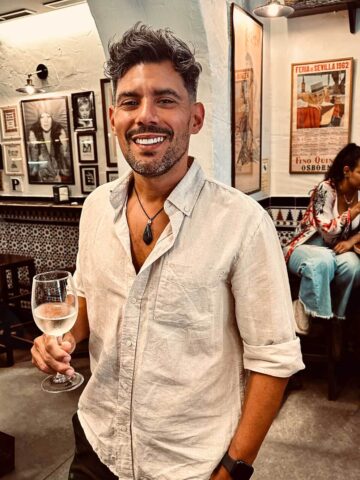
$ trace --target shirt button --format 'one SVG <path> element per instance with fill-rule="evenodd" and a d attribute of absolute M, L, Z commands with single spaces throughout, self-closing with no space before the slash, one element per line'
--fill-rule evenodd
<path fill-rule="evenodd" d="M 126 432 L 127 430 L 126 426 L 121 426 L 120 429 L 122 432 Z"/>
<path fill-rule="evenodd" d="M 188 213 L 189 211 L 189 207 L 184 207 L 184 211 Z"/>
<path fill-rule="evenodd" d="M 132 346 L 132 342 L 129 340 L 127 340 L 126 343 L 127 346 L 130 347 Z"/>
<path fill-rule="evenodd" d="M 131 303 L 134 304 L 137 302 L 137 299 L 134 297 L 131 298 Z"/>

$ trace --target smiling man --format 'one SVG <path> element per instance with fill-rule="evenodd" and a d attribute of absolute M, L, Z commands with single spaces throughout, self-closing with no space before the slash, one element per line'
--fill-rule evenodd
<path fill-rule="evenodd" d="M 75 326 L 61 346 L 44 335 L 35 340 L 32 360 L 43 372 L 58 371 L 72 375 L 69 357 L 77 342 L 90 335 L 89 345 L 92 375 L 80 399 L 78 413 L 74 418 L 76 452 L 70 471 L 69 479 L 204 480 L 249 479 L 253 471 L 252 463 L 279 407 L 288 377 L 303 367 L 299 344 L 293 329 L 292 307 L 283 255 L 271 219 L 255 201 L 238 191 L 205 176 L 200 166 L 189 154 L 189 138 L 201 130 L 204 119 L 204 106 L 195 99 L 200 68 L 187 45 L 167 30 L 155 30 L 137 23 L 119 42 L 111 44 L 107 72 L 114 86 L 114 105 L 110 109 L 111 124 L 131 170 L 122 178 L 98 188 L 85 202 L 81 219 L 79 250 L 75 278 L 80 299 L 80 312 Z"/>

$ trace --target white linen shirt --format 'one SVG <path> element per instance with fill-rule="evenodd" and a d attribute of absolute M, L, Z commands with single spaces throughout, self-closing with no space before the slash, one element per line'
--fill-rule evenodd
<path fill-rule="evenodd" d="M 293 314 L 286 269 L 280 245 L 271 218 L 255 201 L 235 189 L 205 178 L 201 167 L 195 162 L 165 202 L 164 209 L 170 221 L 137 275 L 133 266 L 126 212 L 128 186 L 131 172 L 119 180 L 100 186 L 86 200 L 81 217 L 79 250 L 75 278 L 79 295 L 86 297 L 90 331 L 89 347 L 92 375 L 79 401 L 79 418 L 87 438 L 102 462 L 122 480 L 208 480 L 226 450 L 237 427 L 244 393 L 245 369 L 279 377 L 288 377 L 303 367 L 299 342 L 293 329 Z"/>

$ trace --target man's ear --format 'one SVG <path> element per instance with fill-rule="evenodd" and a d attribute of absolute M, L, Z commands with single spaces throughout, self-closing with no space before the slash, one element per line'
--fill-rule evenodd
<path fill-rule="evenodd" d="M 199 102 L 197 102 L 192 105 L 192 113 L 190 129 L 190 133 L 193 134 L 197 134 L 201 129 L 203 125 L 205 116 L 205 109 L 203 104 Z"/>
<path fill-rule="evenodd" d="M 109 107 L 108 113 L 110 121 L 110 124 L 113 132 L 115 132 L 114 117 L 114 107 L 115 106 L 111 105 Z"/>

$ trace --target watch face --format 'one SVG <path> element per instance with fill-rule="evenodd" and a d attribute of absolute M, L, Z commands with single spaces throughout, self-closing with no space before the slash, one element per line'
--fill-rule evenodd
<path fill-rule="evenodd" d="M 252 466 L 247 464 L 244 462 L 240 461 L 236 461 L 231 473 L 232 478 L 236 480 L 249 480 L 252 475 L 254 470 Z"/>

